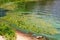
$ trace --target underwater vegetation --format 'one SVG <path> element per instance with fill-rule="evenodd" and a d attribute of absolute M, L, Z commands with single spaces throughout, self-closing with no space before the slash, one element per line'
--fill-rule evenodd
<path fill-rule="evenodd" d="M 6 39 L 7 40 L 16 40 L 16 33 L 15 35 L 16 30 L 18 30 L 25 33 L 33 33 L 31 34 L 36 36 L 41 35 L 46 36 L 46 34 L 49 39 L 50 40 L 57 40 L 52 37 L 49 36 L 51 36 L 58 33 L 57 29 L 53 27 L 55 26 L 54 25 L 50 23 L 45 21 L 43 18 L 41 18 L 37 17 L 41 15 L 37 15 L 32 13 L 24 13 L 25 12 L 29 10 L 26 10 L 26 8 L 25 4 L 26 4 L 31 1 L 25 0 L 0 0 L 0 8 L 4 8 L 2 9 L 0 9 L 0 35 L 4 36 Z M 44 5 L 45 5 L 46 1 L 48 0 L 44 1 L 42 1 L 41 4 Z M 44 4 L 42 4 L 43 2 Z M 7 12 L 6 13 L 6 11 L 7 11 Z M 22 12 L 23 12 L 23 13 L 22 13 Z"/>
<path fill-rule="evenodd" d="M 3 33 L 3 37 L 5 35 L 8 36 L 9 38 L 10 36 L 15 37 L 14 33 L 15 34 L 15 28 L 16 30 L 19 30 L 25 33 L 30 33 L 31 32 L 31 33 L 34 33 L 32 35 L 35 34 L 35 35 L 41 35 L 41 34 L 52 35 L 57 33 L 57 30 L 53 27 L 54 26 L 44 21 L 44 20 L 36 17 L 36 15 L 31 15 L 30 13 L 29 15 L 25 15 L 21 13 L 7 13 L 6 16 L 3 17 L 0 17 L 0 21 L 2 21 L 0 22 L 0 27 L 1 29 L 0 29 L 1 30 L 0 32 L 2 36 L 2 33 Z M 6 34 L 4 34 L 4 33 L 6 33 Z M 13 38 L 11 40 L 13 40 Z M 13 29 L 11 30 L 11 29 Z M 5 32 L 3 33 L 3 32 Z M 8 38 L 10 40 L 10 39 Z M 1 23 L 2 22 L 2 23 Z"/>

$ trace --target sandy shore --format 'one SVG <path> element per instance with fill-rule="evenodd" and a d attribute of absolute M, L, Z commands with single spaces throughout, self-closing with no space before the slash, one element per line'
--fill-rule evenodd
<path fill-rule="evenodd" d="M 21 32 L 16 32 L 17 36 L 17 40 L 34 40 L 34 37 L 31 36 L 27 34 L 25 34 Z M 35 38 L 35 40 L 36 40 L 36 39 Z"/>
<path fill-rule="evenodd" d="M 17 35 L 17 39 L 15 40 L 38 40 L 36 39 L 35 38 L 30 36 L 27 34 L 25 34 L 21 32 L 17 31 L 16 33 Z M 0 40 L 4 40 L 3 36 L 0 36 Z"/>
<path fill-rule="evenodd" d="M 19 31 L 16 32 L 17 37 L 16 40 L 46 40 L 42 38 L 38 39 L 34 37 L 31 36 L 31 35 L 23 33 Z M 0 40 L 4 40 L 5 39 L 1 36 L 0 35 Z"/>

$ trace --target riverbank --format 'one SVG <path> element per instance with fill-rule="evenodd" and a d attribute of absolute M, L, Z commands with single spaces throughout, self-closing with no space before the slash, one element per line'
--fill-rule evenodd
<path fill-rule="evenodd" d="M 15 40 L 45 40 L 43 39 L 38 39 L 28 34 L 23 33 L 19 31 L 16 31 L 17 39 Z M 0 40 L 5 40 L 3 36 L 0 36 Z"/>

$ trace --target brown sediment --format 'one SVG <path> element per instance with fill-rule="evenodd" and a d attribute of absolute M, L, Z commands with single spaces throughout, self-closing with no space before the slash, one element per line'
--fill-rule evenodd
<path fill-rule="evenodd" d="M 28 34 L 23 33 L 23 32 L 18 31 L 16 32 L 17 36 L 17 40 L 33 40 L 33 37 Z"/>
<path fill-rule="evenodd" d="M 16 40 L 46 40 L 46 39 L 42 37 L 38 38 L 35 37 L 29 34 L 24 33 L 19 31 L 16 31 Z M 0 35 L 0 40 L 5 40 L 2 35 L 1 37 Z"/>
<path fill-rule="evenodd" d="M 31 36 L 33 35 L 23 33 L 23 32 L 18 31 L 16 32 L 17 36 L 17 40 L 46 40 L 44 37 L 38 38 Z"/>
<path fill-rule="evenodd" d="M 0 36 L 0 40 L 4 40 L 3 36 Z"/>

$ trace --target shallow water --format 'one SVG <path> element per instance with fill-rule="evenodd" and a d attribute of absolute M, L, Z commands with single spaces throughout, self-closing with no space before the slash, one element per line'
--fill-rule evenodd
<path fill-rule="evenodd" d="M 40 18 L 43 18 L 45 21 L 50 23 L 55 26 L 53 27 L 60 28 L 60 0 L 55 0 L 52 2 L 52 4 L 40 5 L 40 3 L 36 2 L 34 6 L 34 2 L 33 3 L 32 2 L 31 3 L 30 2 L 27 4 L 27 8 L 29 12 L 33 12 L 34 14 L 36 14 L 36 15 L 40 15 Z M 57 29 L 59 31 L 59 34 L 54 35 L 54 37 L 56 37 L 58 40 L 60 40 L 60 29 L 59 30 Z M 30 4 L 30 6 L 28 4 Z M 33 6 L 31 4 L 33 4 Z M 32 6 L 32 7 L 31 6 Z M 30 8 L 29 8 L 30 7 Z M 49 14 L 48 13 L 49 13 Z"/>
<path fill-rule="evenodd" d="M 51 23 L 53 25 L 55 26 L 53 27 L 60 28 L 60 2 L 59 0 L 56 0 L 51 3 L 53 4 L 48 4 L 48 3 L 45 5 L 46 4 L 42 5 L 38 2 L 30 2 L 26 3 L 26 9 L 25 7 L 26 11 L 27 12 L 31 12 L 35 14 L 35 15 L 39 15 L 40 18 L 42 18 L 47 22 Z M 55 37 L 59 40 L 60 40 L 60 33 L 55 35 L 53 36 Z M 58 31 L 60 32 L 60 29 Z M 30 4 L 30 5 L 29 6 L 29 4 Z M 31 6 L 31 4 L 32 4 L 32 5 Z"/>
<path fill-rule="evenodd" d="M 54 24 L 56 28 L 60 28 L 60 20 L 59 22 L 60 18 L 60 11 L 59 13 L 60 9 L 60 1 L 59 0 L 56 0 L 52 1 L 50 4 L 48 0 L 48 3 L 43 5 L 39 2 L 29 2 L 26 4 L 26 8 L 28 11 L 41 16 L 41 17 L 47 21 L 50 21 L 51 24 L 52 22 L 53 26 Z M 29 4 L 30 4 L 30 5 L 29 6 Z"/>

